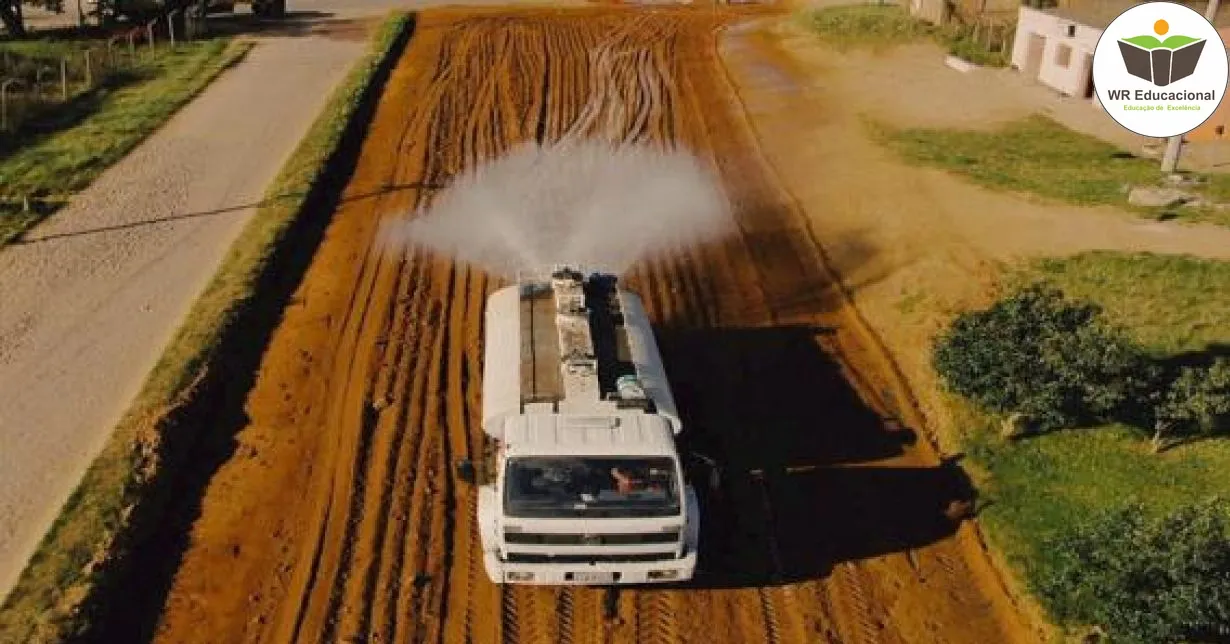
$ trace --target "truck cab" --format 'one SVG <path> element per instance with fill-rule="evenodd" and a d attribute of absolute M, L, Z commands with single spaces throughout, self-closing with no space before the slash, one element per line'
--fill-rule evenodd
<path fill-rule="evenodd" d="M 700 507 L 675 443 L 682 426 L 645 311 L 636 295 L 617 288 L 615 278 L 561 269 L 548 279 L 522 282 L 491 294 L 487 304 L 482 426 L 492 445 L 478 492 L 478 520 L 485 570 L 493 583 L 609 585 L 688 581 L 697 565 Z"/>

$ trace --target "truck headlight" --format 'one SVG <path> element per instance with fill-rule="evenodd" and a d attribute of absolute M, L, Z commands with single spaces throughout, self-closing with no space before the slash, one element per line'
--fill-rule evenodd
<path fill-rule="evenodd" d="M 534 580 L 534 575 L 532 572 L 512 571 L 508 571 L 506 574 L 506 580 L 512 582 L 528 582 Z"/>
<path fill-rule="evenodd" d="M 652 570 L 648 572 L 648 578 L 652 580 L 669 580 L 679 578 L 679 570 Z"/>

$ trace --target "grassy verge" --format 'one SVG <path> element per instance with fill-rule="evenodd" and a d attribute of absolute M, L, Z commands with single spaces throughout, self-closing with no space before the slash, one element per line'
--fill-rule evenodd
<path fill-rule="evenodd" d="M 981 490 L 984 507 L 979 516 L 991 543 L 1004 554 L 1023 579 L 1035 588 L 1061 565 L 1062 553 L 1048 547 L 1048 540 L 1067 533 L 1077 518 L 1094 516 L 1136 500 L 1155 516 L 1218 494 L 1230 500 L 1230 440 L 1219 438 L 1197 440 L 1155 455 L 1139 432 L 1116 425 L 1053 432 L 1014 441 L 1001 438 L 996 424 L 988 417 L 958 403 L 971 468 Z M 1042 280 L 1062 288 L 1070 297 L 1091 300 L 1103 306 L 1109 321 L 1122 326 L 1157 358 L 1215 354 L 1226 355 L 1230 348 L 1230 301 L 1215 295 L 1230 292 L 1230 263 L 1171 256 L 1093 252 L 1067 258 L 1038 261 L 1008 278 L 1008 283 Z"/>
<path fill-rule="evenodd" d="M 290 279 L 280 273 L 279 256 L 305 223 L 305 212 L 336 197 L 335 175 L 349 172 L 341 151 L 349 139 L 361 138 L 364 109 L 373 104 L 385 76 L 411 31 L 412 17 L 398 13 L 382 26 L 370 51 L 337 89 L 267 193 L 267 198 L 234 246 L 154 369 L 137 398 L 65 506 L 0 611 L 0 642 L 59 642 L 89 631 L 105 618 L 107 602 L 123 603 L 122 595 L 140 592 L 132 583 L 130 563 L 135 545 L 167 512 L 171 504 L 192 502 L 172 497 L 175 476 L 192 457 L 192 448 L 210 424 L 186 422 L 189 406 L 210 408 L 209 392 L 229 376 L 223 362 L 233 360 L 240 334 L 252 332 L 254 311 L 275 298 L 268 291 L 274 281 Z M 258 357 L 260 347 L 246 347 Z"/>
<path fill-rule="evenodd" d="M 950 53 L 976 64 L 990 66 L 1006 66 L 1009 61 L 1005 54 L 989 51 L 974 40 L 969 29 L 958 27 L 935 27 L 912 17 L 902 6 L 885 4 L 864 4 L 831 7 L 803 12 L 798 17 L 799 22 L 828 45 L 840 51 L 863 49 L 879 51 L 899 45 L 919 42 L 934 41 Z"/>
<path fill-rule="evenodd" d="M 934 36 L 934 28 L 913 18 L 900 7 L 893 5 L 850 5 L 826 8 L 803 12 L 799 17 L 801 23 L 826 44 L 839 50 L 864 49 L 881 50 L 898 45 L 924 41 Z"/>
<path fill-rule="evenodd" d="M 876 136 L 908 161 L 940 168 L 956 173 L 986 187 L 1026 193 L 1077 205 L 1112 205 L 1128 207 L 1125 186 L 1155 184 L 1163 178 L 1155 161 L 1134 156 L 1095 137 L 1073 131 L 1045 116 L 1032 116 L 991 131 L 935 129 L 893 129 L 879 125 L 872 126 Z M 1181 207 L 1165 212 L 1159 208 L 1131 208 L 1143 214 L 1157 216 L 1168 215 L 1195 221 L 1207 221 L 1230 225 L 1230 213 L 1211 209 Z M 1208 183 L 1197 191 L 1212 199 L 1230 198 L 1230 177 L 1207 176 Z"/>
<path fill-rule="evenodd" d="M 105 84 L 63 106 L 63 110 L 6 142 L 0 152 L 0 245 L 8 242 L 67 201 L 68 196 L 86 187 L 109 166 L 115 163 L 210 83 L 217 75 L 243 57 L 251 45 L 219 39 L 188 43 L 153 53 L 125 73 L 123 78 Z M 15 43 L 8 45 L 25 53 L 27 48 L 60 50 L 48 43 Z M 23 197 L 33 199 L 37 206 L 26 211 L 22 204 Z"/>

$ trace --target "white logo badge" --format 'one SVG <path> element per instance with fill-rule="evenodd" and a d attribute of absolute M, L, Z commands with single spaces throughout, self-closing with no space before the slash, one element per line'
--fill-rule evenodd
<path fill-rule="evenodd" d="M 1149 2 L 1126 10 L 1108 26 L 1100 38 L 1093 56 L 1093 81 L 1098 99 L 1111 117 L 1127 129 L 1144 136 L 1163 138 L 1188 133 L 1208 119 L 1221 101 L 1227 88 L 1227 53 L 1220 36 L 1208 20 L 1190 8 L 1170 2 Z"/>

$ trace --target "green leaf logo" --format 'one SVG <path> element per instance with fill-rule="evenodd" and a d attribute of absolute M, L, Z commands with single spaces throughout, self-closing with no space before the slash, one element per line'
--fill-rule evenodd
<path fill-rule="evenodd" d="M 1159 36 L 1165 36 L 1169 29 L 1168 23 L 1164 20 L 1157 20 L 1154 25 L 1154 31 L 1157 35 L 1144 35 L 1120 39 L 1118 45 L 1128 73 L 1158 86 L 1165 86 L 1190 76 L 1194 71 L 1205 45 L 1205 39 L 1181 35 L 1172 35 L 1162 40 Z"/>

